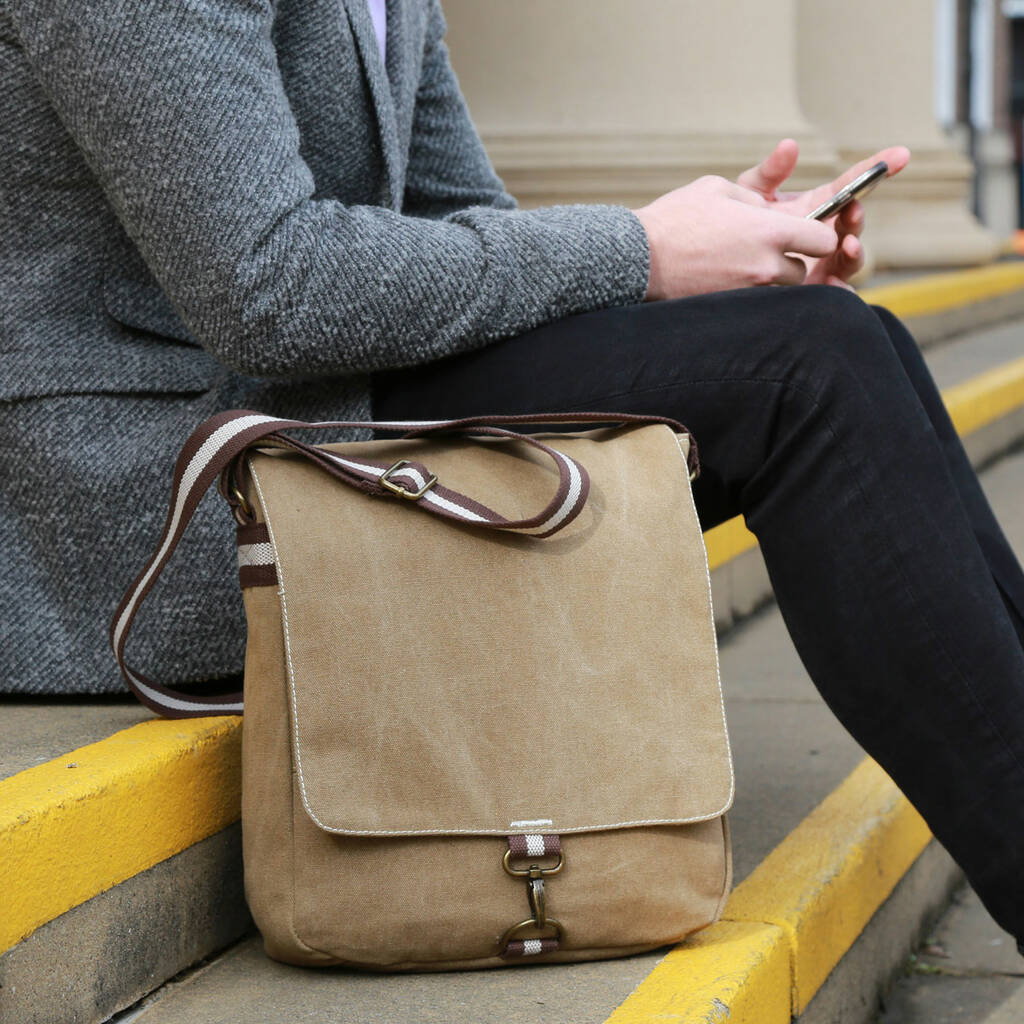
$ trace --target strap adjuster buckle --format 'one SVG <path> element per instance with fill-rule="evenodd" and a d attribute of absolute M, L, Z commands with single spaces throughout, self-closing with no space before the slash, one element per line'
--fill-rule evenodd
<path fill-rule="evenodd" d="M 437 483 L 437 476 L 432 474 L 422 487 L 415 491 L 412 491 L 400 484 L 391 481 L 391 476 L 397 473 L 404 467 L 412 464 L 407 460 L 399 460 L 386 470 L 379 479 L 381 486 L 400 497 L 410 500 L 418 500 Z"/>

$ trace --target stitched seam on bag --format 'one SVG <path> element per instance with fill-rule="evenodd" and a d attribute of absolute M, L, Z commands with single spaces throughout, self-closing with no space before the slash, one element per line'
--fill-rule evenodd
<path fill-rule="evenodd" d="M 257 474 L 250 461 L 249 467 L 260 501 L 274 554 L 278 577 L 289 687 L 293 718 L 292 726 L 295 748 L 295 764 L 304 809 L 314 823 L 322 830 L 332 834 L 355 836 L 385 837 L 438 835 L 503 836 L 508 834 L 508 827 L 491 829 L 460 828 L 408 829 L 404 830 L 350 829 L 331 826 L 323 822 L 312 809 L 305 784 L 298 724 L 298 714 L 294 665 L 292 658 L 285 581 L 268 509 Z M 725 729 L 726 751 L 730 774 L 730 794 L 723 809 L 697 816 L 682 818 L 646 819 L 565 827 L 558 827 L 559 834 L 569 834 L 658 825 L 677 825 L 694 824 L 719 818 L 731 806 L 735 788 L 734 771 L 727 729 Z M 689 466 L 675 432 L 667 425 L 663 425 L 676 442 L 678 452 L 682 459 L 688 493 L 695 518 L 697 514 L 689 479 Z M 713 633 L 717 685 L 724 729 L 725 713 L 718 662 L 717 636 Z M 706 552 L 704 548 L 704 560 L 710 608 L 711 586 Z M 713 607 L 711 622 L 713 631 Z"/>
<path fill-rule="evenodd" d="M 702 540 L 701 547 L 707 587 L 708 603 L 710 614 L 710 626 L 712 647 L 714 651 L 716 680 L 730 777 L 730 788 L 725 804 L 718 813 L 723 814 L 731 807 L 735 794 L 735 775 L 722 688 L 717 633 L 714 626 L 713 596 L 710 571 L 706 548 Z M 684 474 L 687 481 L 686 488 L 694 518 L 699 527 L 699 519 L 689 477 L 690 470 L 687 456 L 683 449 L 679 435 L 666 425 L 665 429 L 671 434 L 683 463 Z"/>
<path fill-rule="evenodd" d="M 548 954 L 542 963 L 529 965 L 530 958 L 514 960 L 515 965 L 541 966 L 545 963 L 571 965 L 575 963 L 583 963 L 588 959 L 596 959 L 595 954 L 605 954 L 610 951 L 614 957 L 632 956 L 655 950 L 681 941 L 713 923 L 710 919 L 706 924 L 695 925 L 684 932 L 676 932 L 667 938 L 636 943 L 625 946 L 615 945 L 571 947 Z M 475 964 L 483 967 L 488 965 L 509 966 L 511 961 L 503 957 L 491 955 L 481 955 L 455 959 L 434 960 L 372 961 L 341 957 L 330 954 L 332 963 L 309 965 L 315 967 L 353 967 L 385 972 L 417 971 L 422 967 L 431 972 L 458 969 L 462 966 Z M 560 959 L 562 952 L 572 954 L 570 958 Z"/>
<path fill-rule="evenodd" d="M 279 585 L 277 592 L 280 601 L 285 650 L 289 678 L 287 682 L 292 701 L 293 716 L 296 750 L 298 750 L 297 715 L 291 684 L 292 669 L 289 638 L 287 607 L 280 560 L 266 501 L 251 456 L 247 461 L 248 470 L 256 488 L 263 513 L 278 575 Z M 289 784 L 290 815 L 292 824 L 290 841 L 291 849 L 292 869 L 290 875 L 291 912 L 288 918 L 288 931 L 298 947 L 304 952 L 318 954 L 330 958 L 334 957 L 330 952 L 312 947 L 298 935 L 295 924 L 296 914 L 295 851 L 295 819 L 294 786 Z M 303 794 L 303 805 L 308 814 L 308 805 Z M 301 772 L 299 776 L 301 786 Z"/>

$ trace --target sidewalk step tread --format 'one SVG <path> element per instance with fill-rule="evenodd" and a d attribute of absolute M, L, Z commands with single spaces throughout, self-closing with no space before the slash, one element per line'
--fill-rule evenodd
<path fill-rule="evenodd" d="M 989 265 L 957 271 L 915 275 L 883 283 L 885 274 L 861 292 L 866 301 L 886 306 L 903 319 L 933 316 L 972 306 L 1008 294 L 1019 293 L 1024 286 L 1024 263 L 1015 258 Z"/>
<path fill-rule="evenodd" d="M 37 766 L 151 718 L 153 714 L 129 694 L 121 698 L 91 702 L 30 700 L 9 700 L 0 718 L 0 781 Z"/>
<path fill-rule="evenodd" d="M 958 1024 L 964 1020 L 975 1024 L 1020 1024 L 1024 1019 L 1024 963 L 1011 938 L 998 928 L 984 909 L 976 894 L 966 887 L 957 893 L 947 912 L 931 931 L 927 944 L 915 958 L 913 971 L 899 981 L 886 1000 L 886 1010 L 878 1017 L 877 1024 Z"/>
<path fill-rule="evenodd" d="M 961 383 L 995 367 L 1009 365 L 1024 356 L 1024 321 L 1015 320 L 960 336 L 928 349 L 925 353 L 925 359 L 940 389 L 945 389 Z"/>

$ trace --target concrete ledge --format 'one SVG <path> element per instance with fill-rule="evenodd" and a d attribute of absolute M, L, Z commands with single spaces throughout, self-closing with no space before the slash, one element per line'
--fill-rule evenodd
<path fill-rule="evenodd" d="M 164 981 L 243 935 L 252 925 L 244 897 L 241 864 L 241 830 L 238 822 L 77 906 L 44 925 L 0 957 L 0 1018 L 13 1024 L 55 1024 L 62 1021 L 86 1024 L 104 1020 L 161 985 Z M 67 860 L 74 860 L 75 852 L 68 851 Z"/>
<path fill-rule="evenodd" d="M 961 436 L 969 435 L 1010 413 L 1019 409 L 1024 402 L 1024 356 L 1010 363 L 1002 365 L 946 390 L 943 396 L 955 427 Z"/>
<path fill-rule="evenodd" d="M 913 950 L 941 916 L 956 889 L 962 884 L 964 876 L 943 848 L 932 840 L 842 959 L 798 1019 L 801 1024 L 874 1024 L 881 1009 L 881 1000 Z"/>
<path fill-rule="evenodd" d="M 722 921 L 695 936 L 668 954 L 629 998 L 606 1020 L 605 1024 L 685 1024 L 690 1021 L 711 1024 L 790 1024 L 790 993 L 791 977 L 790 958 L 782 929 L 767 923 Z"/>
<path fill-rule="evenodd" d="M 1024 317 L 1024 292 L 1016 291 L 975 302 L 970 305 L 930 315 L 904 318 L 904 322 L 921 347 L 925 349 L 971 330 L 992 326 L 1006 321 Z"/>
<path fill-rule="evenodd" d="M 9 949 L 44 923 L 232 824 L 240 815 L 240 718 L 230 717 L 175 721 L 151 720 L 0 781 L 0 862 L 5 883 L 3 912 L 0 916 L 0 952 Z"/>

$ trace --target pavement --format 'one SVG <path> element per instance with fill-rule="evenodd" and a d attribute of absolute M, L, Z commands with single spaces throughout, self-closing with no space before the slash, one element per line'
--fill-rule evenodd
<path fill-rule="evenodd" d="M 907 960 L 902 977 L 884 999 L 884 1011 L 877 1019 L 877 1024 L 1019 1024 L 1024 1020 L 1024 959 L 1019 955 L 1013 942 L 995 925 L 978 898 L 967 886 L 956 892 L 951 906 L 926 938 L 921 948 Z"/>

